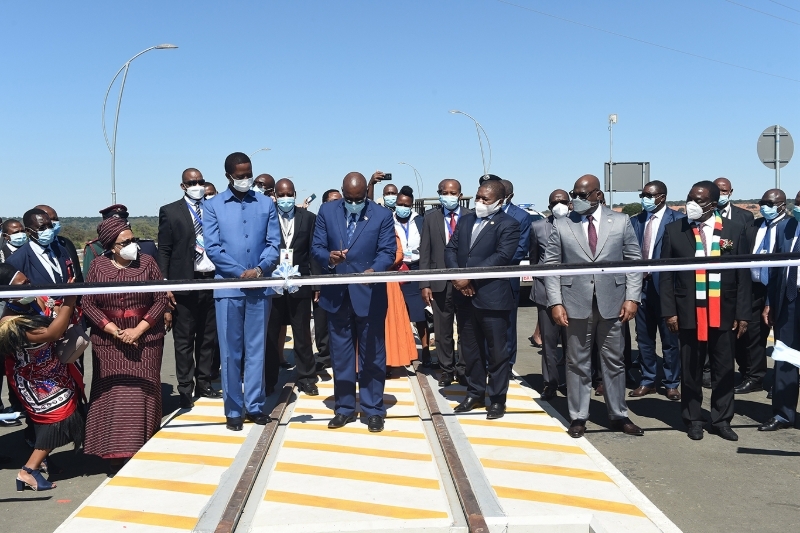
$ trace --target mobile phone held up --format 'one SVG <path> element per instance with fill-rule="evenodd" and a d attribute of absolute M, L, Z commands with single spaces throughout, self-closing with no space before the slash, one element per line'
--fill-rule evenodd
<path fill-rule="evenodd" d="M 310 196 L 305 199 L 305 203 L 310 205 L 316 198 L 316 194 L 312 193 Z"/>
<path fill-rule="evenodd" d="M 392 173 L 384 173 L 383 178 L 382 176 L 381 181 L 391 181 L 392 179 Z"/>

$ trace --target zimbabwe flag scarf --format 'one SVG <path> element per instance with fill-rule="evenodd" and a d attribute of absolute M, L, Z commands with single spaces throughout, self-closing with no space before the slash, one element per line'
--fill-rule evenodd
<path fill-rule="evenodd" d="M 719 328 L 721 311 L 721 272 L 708 272 L 703 268 L 696 270 L 696 305 L 697 335 L 699 341 L 708 341 L 708 327 Z M 721 255 L 720 240 L 722 229 L 722 219 L 719 213 L 715 211 L 714 216 L 714 226 L 713 235 L 709 257 L 717 257 Z M 692 228 L 694 234 L 696 247 L 695 257 L 707 257 L 700 232 L 699 224 L 694 224 Z"/>

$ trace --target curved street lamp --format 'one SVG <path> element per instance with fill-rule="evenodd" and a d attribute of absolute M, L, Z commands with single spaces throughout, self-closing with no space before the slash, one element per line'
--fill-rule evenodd
<path fill-rule="evenodd" d="M 400 162 L 397 164 L 409 166 L 413 169 L 415 176 L 416 183 L 419 190 L 419 198 L 423 197 L 423 184 L 422 180 L 421 175 L 416 168 L 412 165 L 408 163 L 404 162 Z"/>
<path fill-rule="evenodd" d="M 481 152 L 484 174 L 482 175 L 488 175 L 488 169 L 490 168 L 492 160 L 492 153 L 489 139 L 483 127 L 475 118 L 468 114 L 459 110 L 450 110 L 450 114 L 461 114 L 471 119 L 475 124 Z M 487 167 L 485 160 L 481 137 L 481 132 L 483 132 L 483 136 L 486 138 L 489 151 L 489 164 Z"/>
<path fill-rule="evenodd" d="M 145 49 L 140 52 L 127 61 L 117 72 L 111 81 L 104 98 L 102 116 L 102 124 L 105 141 L 112 157 L 111 184 L 111 194 L 112 204 L 116 204 L 115 175 L 115 167 L 116 145 L 118 121 L 120 109 L 125 83 L 130 65 L 133 60 L 147 52 L 156 49 L 174 49 L 179 48 L 175 45 L 169 44 L 162 44 Z M 105 121 L 107 100 L 112 87 L 117 78 L 124 70 L 117 104 L 114 123 L 114 129 L 111 144 L 107 135 Z"/>
<path fill-rule="evenodd" d="M 263 148 L 261 148 L 257 150 L 248 156 L 251 158 L 256 154 L 263 151 L 270 151 L 271 149 L 267 147 Z"/>

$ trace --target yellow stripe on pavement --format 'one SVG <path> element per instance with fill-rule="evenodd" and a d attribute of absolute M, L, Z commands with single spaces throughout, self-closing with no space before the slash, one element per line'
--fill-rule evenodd
<path fill-rule="evenodd" d="M 288 448 L 302 449 L 367 456 L 418 461 L 431 461 L 433 457 L 429 454 L 423 454 L 386 450 L 374 448 L 367 448 L 318 443 L 314 442 L 294 441 L 284 441 L 283 447 Z"/>
<path fill-rule="evenodd" d="M 573 507 L 577 507 L 599 511 L 630 515 L 635 516 L 646 517 L 645 513 L 640 510 L 637 506 L 627 503 L 623 503 L 584 497 L 513 488 L 493 486 L 493 488 L 499 497 L 511 499 L 531 501 L 542 503 L 562 505 Z"/>
<path fill-rule="evenodd" d="M 581 469 L 538 464 L 534 464 L 488 459 L 480 459 L 482 465 L 487 468 L 499 469 L 535 473 L 546 474 L 600 481 L 607 482 L 613 482 L 604 472 Z"/>
<path fill-rule="evenodd" d="M 108 485 L 121 486 L 177 492 L 205 495 L 213 495 L 217 487 L 216 485 L 203 483 L 184 482 L 180 481 L 121 476 L 117 475 L 108 482 Z"/>
<path fill-rule="evenodd" d="M 372 482 L 393 485 L 405 486 L 426 489 L 439 490 L 439 480 L 389 474 L 324 467 L 311 465 L 277 462 L 275 469 L 276 471 L 333 478 Z"/>
<path fill-rule="evenodd" d="M 472 437 L 468 437 L 469 442 L 474 445 L 481 445 L 501 447 L 509 447 L 559 452 L 577 454 L 586 454 L 580 447 L 567 445 L 562 445 L 540 442 L 520 440 L 503 439 Z"/>
<path fill-rule="evenodd" d="M 331 409 L 324 409 L 306 408 L 298 407 L 294 409 L 293 413 L 308 414 L 317 414 L 328 415 L 332 418 L 334 415 L 334 411 Z M 401 420 L 419 420 L 419 415 L 391 415 L 387 414 L 386 419 Z M 357 414 L 361 414 L 357 410 Z"/>
<path fill-rule="evenodd" d="M 365 434 L 375 436 L 393 437 L 400 438 L 425 439 L 424 433 L 416 433 L 393 431 L 387 431 L 372 433 L 368 431 L 367 427 L 344 427 L 336 429 L 329 429 L 326 425 L 295 423 L 289 423 L 289 429 L 297 429 L 317 431 L 335 432 L 340 433 Z"/>
<path fill-rule="evenodd" d="M 156 433 L 153 438 L 169 439 L 174 440 L 182 440 L 202 442 L 209 442 L 229 444 L 241 444 L 245 442 L 245 437 L 206 434 L 182 432 L 163 431 L 163 430 Z"/>
<path fill-rule="evenodd" d="M 191 531 L 198 522 L 198 518 L 194 517 L 137 511 L 126 510 L 91 506 L 86 506 L 79 510 L 75 517 L 105 520 L 127 523 L 132 523 L 153 526 L 167 527 L 171 528 Z"/>
<path fill-rule="evenodd" d="M 206 406 L 221 407 L 224 405 L 222 400 L 203 399 L 201 400 L 199 399 L 194 401 L 194 406 Z"/>
<path fill-rule="evenodd" d="M 265 495 L 264 500 L 279 503 L 339 510 L 405 520 L 424 519 L 449 518 L 448 513 L 413 508 L 379 504 L 372 502 L 361 502 L 350 499 L 331 498 L 290 492 L 268 490 Z"/>
<path fill-rule="evenodd" d="M 195 464 L 210 466 L 228 467 L 233 463 L 233 458 L 213 456 L 195 455 L 182 454 L 139 451 L 134 455 L 133 459 L 140 460 L 144 460 L 168 462 Z"/>
<path fill-rule="evenodd" d="M 554 432 L 563 433 L 564 429 L 560 426 L 550 425 L 531 424 L 481 419 L 470 419 L 460 417 L 459 422 L 463 425 L 472 425 L 488 427 L 499 427 L 517 429 Z"/>

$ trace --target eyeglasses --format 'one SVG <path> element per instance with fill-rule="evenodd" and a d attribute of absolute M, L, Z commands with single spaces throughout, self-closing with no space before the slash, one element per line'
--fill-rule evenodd
<path fill-rule="evenodd" d="M 585 200 L 586 199 L 593 194 L 598 191 L 599 191 L 599 189 L 595 189 L 589 192 L 583 192 L 577 193 L 573 190 L 569 192 L 569 194 L 572 199 L 580 198 Z"/>
<path fill-rule="evenodd" d="M 198 180 L 194 180 L 186 181 L 182 182 L 184 186 L 189 187 L 200 185 L 205 185 L 205 182 L 206 183 L 204 179 L 200 179 Z"/>
<path fill-rule="evenodd" d="M 662 193 L 658 193 L 654 194 L 646 193 L 643 192 L 639 194 L 639 198 L 649 198 L 653 199 L 665 195 Z"/>
<path fill-rule="evenodd" d="M 570 202 L 567 200 L 559 200 L 561 201 L 556 201 L 551 204 L 550 203 L 550 208 L 551 208 L 558 204 L 562 204 L 568 206 Z"/>
<path fill-rule="evenodd" d="M 772 201 L 768 200 L 762 200 L 758 202 L 759 207 L 760 206 L 775 207 L 779 207 L 785 205 L 785 202 L 782 202 L 776 203 Z"/>
<path fill-rule="evenodd" d="M 132 243 L 137 243 L 139 242 L 139 238 L 134 237 L 123 241 L 114 243 L 115 246 L 118 245 L 122 247 L 128 246 Z"/>

